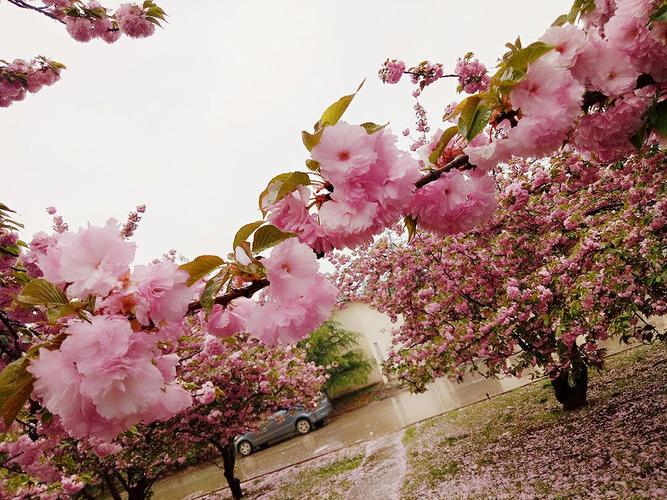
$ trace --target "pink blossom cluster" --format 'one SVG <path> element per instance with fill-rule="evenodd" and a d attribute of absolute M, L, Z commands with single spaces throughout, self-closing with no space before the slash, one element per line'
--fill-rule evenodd
<path fill-rule="evenodd" d="M 635 147 L 631 142 L 631 138 L 641 127 L 643 116 L 651 102 L 651 96 L 644 93 L 640 90 L 618 99 L 606 110 L 592 112 L 582 117 L 575 131 L 573 139 L 574 146 L 580 151 L 596 156 L 600 161 L 609 162 L 621 159 L 634 151 Z"/>
<path fill-rule="evenodd" d="M 539 59 L 529 66 L 525 79 L 515 86 L 510 93 L 510 99 L 514 107 L 520 110 L 522 118 L 514 128 L 502 123 L 503 135 L 485 145 L 470 145 L 463 150 L 469 156 L 470 162 L 482 170 L 487 171 L 495 167 L 497 163 L 508 160 L 512 155 L 519 157 L 542 157 L 559 148 L 565 140 L 569 130 L 573 125 L 581 110 L 584 88 L 572 75 L 569 69 L 552 64 L 546 59 Z"/>
<path fill-rule="evenodd" d="M 664 84 L 667 75 L 667 23 L 650 18 L 656 8 L 655 2 L 641 0 L 620 0 L 596 5 L 597 16 L 589 15 L 583 29 L 573 25 L 550 27 L 541 39 L 551 50 L 529 65 L 524 79 L 514 86 L 509 95 L 512 110 L 518 113 L 518 123 L 496 123 L 496 137 L 485 145 L 471 145 L 465 150 L 473 164 L 483 169 L 488 169 L 512 157 L 543 157 L 559 149 L 566 142 L 574 127 L 574 146 L 594 160 L 608 162 L 628 154 L 633 148 L 631 140 L 643 142 L 644 137 L 636 137 L 646 119 L 645 113 L 659 86 Z"/>
<path fill-rule="evenodd" d="M 122 4 L 113 13 L 108 9 L 95 0 L 91 0 L 86 3 L 78 0 L 42 0 L 48 7 L 48 12 L 63 21 L 70 36 L 80 42 L 88 42 L 96 38 L 100 38 L 108 43 L 114 43 L 124 34 L 133 38 L 141 38 L 151 36 L 154 32 L 159 19 L 164 19 L 164 12 L 158 6 L 151 2 L 145 2 L 142 6 L 135 4 Z"/>
<path fill-rule="evenodd" d="M 392 59 L 393 60 L 387 59 L 379 71 L 379 76 L 381 80 L 385 83 L 394 84 L 399 82 L 402 77 L 406 67 L 404 62 L 400 60 Z"/>
<path fill-rule="evenodd" d="M 416 190 L 406 209 L 406 213 L 412 216 L 421 228 L 441 234 L 454 234 L 467 231 L 485 221 L 491 216 L 497 207 L 495 196 L 495 185 L 492 178 L 485 173 L 473 170 L 464 172 L 455 169 L 441 175 L 438 179 Z M 439 129 L 432 137 L 430 142 L 417 149 L 420 165 L 427 168 L 442 167 L 461 154 L 466 142 L 457 133 L 443 148 L 434 166 L 429 158 L 436 148 L 443 133 Z"/>
<path fill-rule="evenodd" d="M 411 75 L 411 79 L 412 83 L 418 85 L 421 90 L 437 81 L 445 76 L 442 64 L 438 63 L 433 63 L 426 61 L 424 61 L 417 66 L 409 69 L 408 71 Z"/>
<path fill-rule="evenodd" d="M 320 174 L 324 182 L 323 189 L 315 193 L 315 203 L 319 209 L 317 215 L 309 213 L 308 205 L 311 194 L 310 189 L 301 189 L 270 207 L 268 219 L 283 230 L 298 232 L 300 240 L 319 252 L 326 252 L 334 248 L 353 247 L 370 241 L 387 226 L 396 223 L 415 188 L 414 183 L 419 177 L 417 163 L 407 154 L 395 146 L 396 137 L 384 129 L 370 134 L 363 127 L 341 122 L 325 128 L 319 143 L 313 148 L 312 157 L 319 165 Z"/>
<path fill-rule="evenodd" d="M 490 80 L 486 67 L 477 58 L 473 59 L 472 54 L 468 54 L 463 58 L 458 60 L 455 68 L 455 72 L 459 79 L 459 89 L 467 93 L 472 94 L 479 92 L 483 92 L 488 89 Z"/>
<path fill-rule="evenodd" d="M 63 331 L 67 336 L 58 350 L 39 349 L 39 358 L 32 361 L 28 369 L 35 377 L 34 391 L 49 411 L 59 417 L 63 425 L 73 437 L 91 436 L 109 440 L 138 422 L 149 423 L 156 420 L 165 420 L 191 405 L 191 395 L 174 381 L 178 355 L 160 356 L 156 350 L 156 337 L 144 332 L 134 332 L 127 317 L 105 315 L 91 317 L 89 322 L 75 320 L 69 323 Z"/>
<path fill-rule="evenodd" d="M 0 107 L 9 107 L 13 102 L 23 100 L 27 92 L 36 93 L 45 86 L 49 86 L 60 79 L 60 70 L 65 66 L 40 56 L 30 61 L 17 59 L 10 63 L 6 63 L 0 60 Z"/>
<path fill-rule="evenodd" d="M 129 214 L 126 222 L 121 229 L 121 234 L 126 238 L 132 237 L 137 228 L 142 216 L 141 214 L 145 213 L 146 207 L 145 205 L 138 205 L 136 209 Z"/>
<path fill-rule="evenodd" d="M 104 227 L 89 226 L 76 231 L 64 230 L 53 235 L 37 234 L 20 260 L 30 275 L 46 279 L 60 288 L 72 300 L 90 304 L 81 320 L 65 313 L 55 329 L 67 336 L 57 350 L 40 349 L 39 357 L 31 362 L 29 369 L 35 377 L 35 391 L 49 410 L 59 417 L 68 433 L 75 437 L 94 436 L 108 440 L 135 423 L 167 419 L 190 404 L 190 395 L 175 382 L 177 358 L 175 354 L 164 355 L 157 347 L 157 341 L 171 342 L 183 334 L 183 320 L 194 292 L 186 285 L 189 275 L 170 260 L 130 267 L 134 257 L 135 244 L 126 240 L 115 220 L 110 219 Z M 55 209 L 49 206 L 49 212 L 55 214 Z"/>
<path fill-rule="evenodd" d="M 495 184 L 493 178 L 488 175 L 474 176 L 468 176 L 458 170 L 453 170 L 444 174 L 437 180 L 417 190 L 407 210 L 422 228 L 440 234 L 453 234 L 465 232 L 485 221 L 493 214 L 497 207 Z"/>
<path fill-rule="evenodd" d="M 248 332 L 270 345 L 293 343 L 301 339 L 329 318 L 337 297 L 337 290 L 319 271 L 319 264 L 312 249 L 295 238 L 290 238 L 273 248 L 269 257 L 261 260 L 270 284 L 260 302 L 242 298 L 236 299 L 225 309 L 215 305 L 207 320 L 207 331 L 216 336 L 227 336 L 242 332 Z"/>

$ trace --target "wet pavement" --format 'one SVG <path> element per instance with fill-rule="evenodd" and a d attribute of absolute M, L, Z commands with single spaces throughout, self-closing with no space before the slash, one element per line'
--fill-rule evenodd
<path fill-rule="evenodd" d="M 463 383 L 451 382 L 445 379 L 437 379 L 423 394 L 400 393 L 390 398 L 372 403 L 364 407 L 339 416 L 333 422 L 304 436 L 300 436 L 259 451 L 248 457 L 238 459 L 236 465 L 236 475 L 243 481 L 309 460 L 318 456 L 398 431 L 410 425 L 451 410 L 471 404 L 527 384 L 532 381 L 528 375 L 522 378 L 486 379 L 478 375 L 469 375 Z M 183 471 L 159 482 L 155 487 L 155 498 L 169 500 L 193 498 L 227 486 L 221 470 L 214 465 L 209 464 Z M 615 341 L 606 346 L 610 354 L 626 349 Z"/>

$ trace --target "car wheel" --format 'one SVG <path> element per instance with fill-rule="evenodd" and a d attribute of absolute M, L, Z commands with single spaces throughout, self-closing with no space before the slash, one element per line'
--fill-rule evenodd
<path fill-rule="evenodd" d="M 303 418 L 296 421 L 296 429 L 299 434 L 305 434 L 309 433 L 312 427 L 312 426 L 311 422 L 307 419 Z"/>
<path fill-rule="evenodd" d="M 245 456 L 247 456 L 251 454 L 253 450 L 253 448 L 252 444 L 248 441 L 242 441 L 237 445 L 237 449 L 240 455 Z"/>

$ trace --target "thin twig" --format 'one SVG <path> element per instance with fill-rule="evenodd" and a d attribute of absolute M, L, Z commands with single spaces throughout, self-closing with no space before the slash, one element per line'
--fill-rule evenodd
<path fill-rule="evenodd" d="M 7 0 L 12 4 L 20 8 L 31 10 L 35 11 L 42 14 L 63 24 L 65 24 L 65 22 L 55 14 L 47 10 L 51 6 L 47 5 L 40 7 L 35 6 L 23 0 Z"/>

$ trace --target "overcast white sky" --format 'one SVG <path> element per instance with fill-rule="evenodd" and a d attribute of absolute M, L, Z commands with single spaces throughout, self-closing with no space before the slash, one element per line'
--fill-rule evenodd
<path fill-rule="evenodd" d="M 487 66 L 493 66 L 505 43 L 520 35 L 526 43 L 537 39 L 558 15 L 568 10 L 571 0 L 328 0 L 163 0 L 158 2 L 170 16 L 168 25 L 147 40 L 122 39 L 111 47 L 98 39 L 84 45 L 72 40 L 59 23 L 0 1 L 0 58 L 11 60 L 41 54 L 68 65 L 60 82 L 7 109 L 0 109 L 0 200 L 18 211 L 26 227 L 26 238 L 52 224 L 43 207 L 55 205 L 73 228 L 89 222 L 99 225 L 112 216 L 122 221 L 135 205 L 145 203 L 149 207 L 135 238 L 138 244 L 137 262 L 145 262 L 173 248 L 189 258 L 205 253 L 227 254 L 237 227 L 259 218 L 257 196 L 274 174 L 303 168 L 306 152 L 301 143 L 300 130 L 311 127 L 328 104 L 353 90 L 364 77 L 368 81 L 346 115 L 348 122 L 390 122 L 396 132 L 413 125 L 411 86 L 407 80 L 394 86 L 380 84 L 376 71 L 385 57 L 403 58 L 409 65 L 425 59 L 444 63 L 448 72 L 462 54 L 473 50 Z M 455 81 L 446 81 L 426 90 L 423 100 L 435 129 L 444 106 L 455 99 Z"/>

